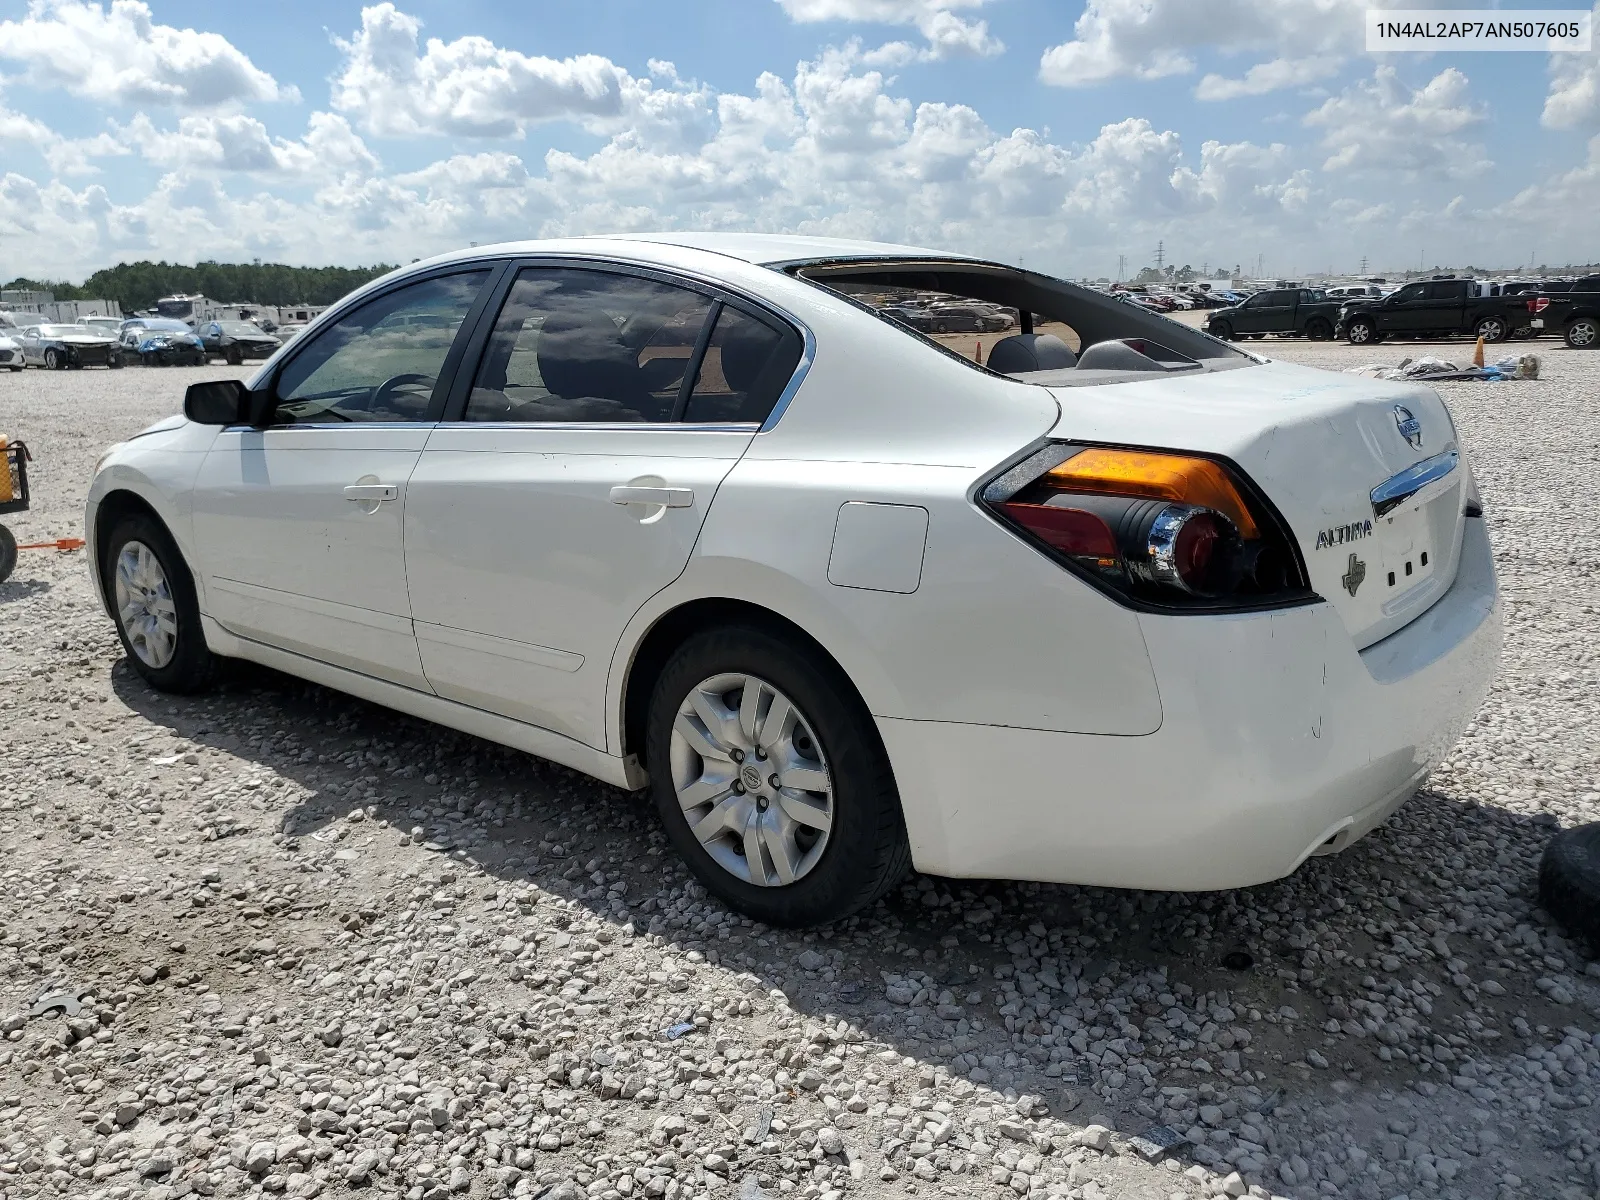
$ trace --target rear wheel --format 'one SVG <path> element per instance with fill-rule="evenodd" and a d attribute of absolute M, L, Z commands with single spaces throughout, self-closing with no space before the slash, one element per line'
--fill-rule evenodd
<path fill-rule="evenodd" d="M 1509 332 L 1509 325 L 1503 317 L 1495 316 L 1487 316 L 1479 320 L 1475 327 L 1476 335 L 1483 338 L 1486 343 L 1497 343 L 1507 339 Z"/>
<path fill-rule="evenodd" d="M 153 687 L 163 692 L 188 693 L 204 689 L 213 677 L 215 661 L 205 643 L 192 577 L 167 529 L 148 514 L 134 514 L 117 523 L 108 540 L 102 567 L 103 583 L 112 602 L 115 622 L 131 667 Z"/>
<path fill-rule="evenodd" d="M 868 710 L 844 677 L 771 631 L 754 626 L 733 626 L 695 634 L 672 656 L 657 683 L 650 708 L 647 753 L 656 805 L 672 841 L 702 884 L 731 906 L 771 925 L 802 926 L 836 921 L 879 899 L 909 867 L 909 850 L 892 772 Z"/>
<path fill-rule="evenodd" d="M 0 525 L 0 583 L 6 581 L 14 571 L 18 556 L 18 547 L 14 536 L 7 526 Z"/>
<path fill-rule="evenodd" d="M 1576 349 L 1592 349 L 1600 347 L 1600 318 L 1592 317 L 1580 317 L 1571 321 L 1565 326 L 1564 339 L 1567 346 Z"/>
<path fill-rule="evenodd" d="M 1308 323 L 1306 330 L 1306 336 L 1313 340 L 1330 340 L 1333 336 L 1333 330 L 1331 324 L 1326 319 L 1318 318 Z"/>
<path fill-rule="evenodd" d="M 1375 343 L 1378 339 L 1375 326 L 1370 320 L 1363 318 L 1356 318 L 1350 322 L 1347 328 L 1347 341 L 1352 345 L 1361 345 Z"/>

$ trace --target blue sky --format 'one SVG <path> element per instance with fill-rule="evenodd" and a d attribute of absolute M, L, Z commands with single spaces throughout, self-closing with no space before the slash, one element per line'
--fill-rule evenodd
<path fill-rule="evenodd" d="M 1598 223 L 1573 216 L 1600 211 L 1600 54 L 1367 55 L 1361 41 L 1365 0 L 608 0 L 514 5 L 473 0 L 207 6 L 135 0 L 0 0 L 0 273 L 76 277 L 123 259 L 256 258 L 309 263 L 403 261 L 474 241 L 660 227 L 773 229 L 866 236 L 974 251 L 1076 276 L 1144 266 L 1159 240 L 1179 263 L 1264 263 L 1269 273 L 1443 264 L 1600 260 Z"/>

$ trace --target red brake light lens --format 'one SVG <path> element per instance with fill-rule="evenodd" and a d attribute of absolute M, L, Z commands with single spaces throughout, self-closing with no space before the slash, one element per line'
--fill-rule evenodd
<path fill-rule="evenodd" d="M 1130 600 L 1162 608 L 1266 607 L 1312 599 L 1299 552 L 1272 507 L 1227 464 L 1202 456 L 1160 451 L 1052 444 L 987 485 L 982 496 L 993 512 L 1033 542 L 1087 575 L 1098 585 Z"/>

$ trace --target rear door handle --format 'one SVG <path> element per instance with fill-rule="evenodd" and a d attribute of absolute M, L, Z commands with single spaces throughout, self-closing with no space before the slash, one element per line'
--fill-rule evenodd
<path fill-rule="evenodd" d="M 687 508 L 694 504 L 694 495 L 692 489 L 677 487 L 661 487 L 625 485 L 612 487 L 608 495 L 612 503 L 620 505 L 637 504 L 654 505 L 670 508 Z"/>
<path fill-rule="evenodd" d="M 398 485 L 371 484 L 346 485 L 343 490 L 344 497 L 350 502 L 392 501 L 398 497 Z"/>

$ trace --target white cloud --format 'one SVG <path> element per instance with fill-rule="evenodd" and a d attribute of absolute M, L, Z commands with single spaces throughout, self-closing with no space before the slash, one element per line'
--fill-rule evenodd
<path fill-rule="evenodd" d="M 113 0 L 108 9 L 86 0 L 32 0 L 23 19 L 0 22 L 0 56 L 26 64 L 24 78 L 40 87 L 57 87 L 98 102 L 131 105 L 211 108 L 249 102 L 299 99 L 295 88 L 282 86 L 219 34 L 156 24 L 148 6 L 140 0 Z"/>
<path fill-rule="evenodd" d="M 1470 100 L 1468 78 L 1456 68 L 1447 68 L 1417 90 L 1402 83 L 1394 66 L 1379 65 L 1371 80 L 1359 83 L 1329 99 L 1303 119 L 1306 125 L 1325 130 L 1321 146 L 1330 153 L 1322 168 L 1328 171 L 1377 171 L 1465 178 L 1490 167 L 1483 147 L 1462 137 L 1486 120 L 1486 107 Z"/>
<path fill-rule="evenodd" d="M 96 174 L 101 169 L 92 161 L 99 158 L 129 154 L 129 150 L 117 139 L 106 133 L 75 139 L 62 136 L 35 118 L 11 110 L 0 102 L 0 145 L 31 146 L 43 156 L 53 172 L 59 176 L 79 176 Z"/>
<path fill-rule="evenodd" d="M 119 130 L 119 142 L 137 147 L 145 159 L 167 170 L 240 172 L 292 176 L 368 174 L 378 169 L 379 162 L 342 116 L 319 112 L 311 115 L 305 137 L 296 141 L 270 135 L 263 122 L 242 114 L 184 116 L 175 130 L 160 130 L 142 113 Z"/>
<path fill-rule="evenodd" d="M 1258 64 L 1248 69 L 1242 78 L 1229 78 L 1216 74 L 1206 74 L 1197 86 L 1195 96 L 1202 101 L 1218 101 L 1265 94 L 1285 88 L 1306 85 L 1337 73 L 1341 61 L 1335 57 L 1316 56 L 1302 59 L 1281 58 Z"/>
<path fill-rule="evenodd" d="M 690 145 L 704 135 L 712 123 L 710 91 L 682 83 L 670 63 L 652 63 L 656 78 L 637 78 L 602 55 L 583 55 L 561 60 L 524 55 L 480 37 L 464 37 L 448 43 L 432 38 L 419 53 L 420 20 L 385 2 L 362 10 L 362 28 L 347 41 L 337 41 L 346 58 L 332 84 L 332 107 L 351 114 L 369 133 L 390 137 L 441 135 L 500 138 L 522 136 L 529 126 L 555 120 L 573 120 L 599 133 L 627 127 L 672 136 Z"/>
<path fill-rule="evenodd" d="M 1047 49 L 1041 58 L 1040 79 L 1047 84 L 1066 87 L 1092 87 L 1116 78 L 1153 79 L 1190 73 L 1196 68 L 1192 51 L 1210 46 L 1228 53 L 1265 50 L 1280 58 L 1342 55 L 1358 50 L 1364 41 L 1361 18 L 1370 0 L 1090 0 L 1074 26 L 1075 39 Z"/>
<path fill-rule="evenodd" d="M 1542 114 L 1542 124 L 1549 128 L 1600 129 L 1600 54 L 1584 54 L 1564 52 L 1550 54 L 1551 83 Z M 1600 1 L 1594 5 L 1594 24 L 1600 27 Z"/>
<path fill-rule="evenodd" d="M 799 23 L 836 21 L 916 27 L 928 43 L 920 49 L 903 42 L 891 43 L 874 52 L 877 58 L 873 65 L 893 65 L 914 61 L 932 61 L 961 56 L 993 57 L 1004 52 L 1004 44 L 989 32 L 987 21 L 959 17 L 955 10 L 980 8 L 990 0 L 776 0 L 789 17 Z"/>

